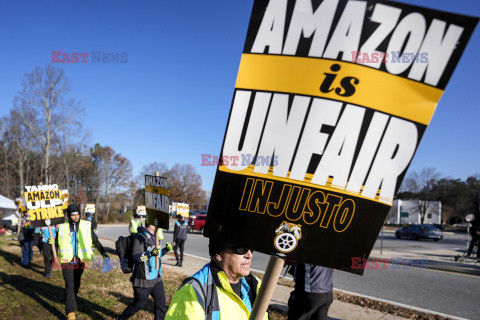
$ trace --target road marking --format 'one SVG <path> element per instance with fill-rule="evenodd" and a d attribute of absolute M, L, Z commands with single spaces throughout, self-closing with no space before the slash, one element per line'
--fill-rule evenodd
<path fill-rule="evenodd" d="M 388 300 L 381 299 L 374 297 L 361 294 L 336 288 L 333 288 L 336 290 L 343 293 L 356 296 L 367 299 L 373 300 L 379 302 L 386 303 L 399 307 L 424 313 L 429 314 L 437 315 L 446 318 L 456 320 L 467 320 L 469 319 L 454 316 L 430 310 L 412 306 L 392 301 Z"/>

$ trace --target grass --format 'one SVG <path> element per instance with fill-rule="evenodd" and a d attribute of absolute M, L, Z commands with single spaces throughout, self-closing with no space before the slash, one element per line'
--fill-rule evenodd
<path fill-rule="evenodd" d="M 14 320 L 19 319 L 66 319 L 64 307 L 64 282 L 61 270 L 53 270 L 51 279 L 44 278 L 44 267 L 43 256 L 36 251 L 30 268 L 22 268 L 21 263 L 21 249 L 17 241 L 12 239 L 12 236 L 1 236 L 0 241 L 0 319 Z M 123 274 L 119 269 L 103 274 L 89 266 L 83 273 L 81 285 L 77 300 L 78 308 L 76 313 L 77 319 L 113 319 L 121 313 L 133 300 L 133 289 L 129 280 L 130 274 Z M 166 293 L 167 305 L 169 304 L 173 295 L 185 277 L 183 274 L 163 269 L 162 275 Z M 146 307 L 131 318 L 134 320 L 154 318 L 153 313 L 154 304 L 151 297 Z M 269 312 L 271 320 L 283 320 L 287 317 L 278 312 Z M 118 257 L 109 251 L 112 260 Z"/>

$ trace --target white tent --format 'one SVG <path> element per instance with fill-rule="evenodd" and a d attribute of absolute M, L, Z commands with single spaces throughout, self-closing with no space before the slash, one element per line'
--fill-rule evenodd
<path fill-rule="evenodd" d="M 13 200 L 11 200 L 1 195 L 0 196 L 0 210 L 2 214 L 3 212 L 3 220 L 17 220 L 18 222 L 18 215 L 16 211 L 16 206 Z"/>

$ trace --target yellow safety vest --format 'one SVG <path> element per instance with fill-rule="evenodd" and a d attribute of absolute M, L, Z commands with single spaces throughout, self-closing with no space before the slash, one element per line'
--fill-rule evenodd
<path fill-rule="evenodd" d="M 91 231 L 91 222 L 83 220 L 79 220 L 79 228 L 77 232 L 78 236 L 78 250 L 77 255 L 82 261 L 86 260 L 90 261 L 93 257 L 93 253 Z M 73 257 L 74 251 L 71 239 L 70 226 L 68 221 L 63 224 L 59 225 L 58 234 L 59 256 L 60 262 L 65 263 L 71 261 Z"/>
<path fill-rule="evenodd" d="M 165 320 L 204 320 L 206 316 L 205 310 L 203 309 L 202 302 L 199 302 L 197 295 L 192 285 L 187 284 L 179 289 L 174 295 L 166 315 Z M 222 270 L 218 275 L 220 282 L 225 289 L 216 286 L 218 296 L 219 308 L 219 312 L 212 314 L 212 320 L 248 320 L 250 316 L 250 312 L 242 300 L 234 291 L 233 291 L 225 274 Z M 257 295 L 261 284 L 260 280 L 257 278 L 258 283 L 257 290 Z M 268 315 L 266 312 L 262 320 L 269 320 Z"/>
<path fill-rule="evenodd" d="M 141 225 L 141 220 L 137 220 L 133 219 L 131 221 L 131 233 L 134 234 L 138 233 L 138 229 Z"/>

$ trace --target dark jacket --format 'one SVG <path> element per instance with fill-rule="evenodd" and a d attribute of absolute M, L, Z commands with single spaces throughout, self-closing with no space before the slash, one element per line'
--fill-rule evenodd
<path fill-rule="evenodd" d="M 173 237 L 173 241 L 175 242 L 178 240 L 186 240 L 187 238 L 188 226 L 188 222 L 184 220 L 180 221 L 177 221 L 174 226 Z"/>
<path fill-rule="evenodd" d="M 140 227 L 134 239 L 132 247 L 132 253 L 134 264 L 131 280 L 134 286 L 143 287 L 152 287 L 161 280 L 161 260 L 159 261 L 160 265 L 158 271 L 155 267 L 156 261 L 156 257 L 151 254 L 155 246 L 155 236 L 151 233 L 146 228 Z M 160 253 L 160 257 L 167 253 L 169 249 L 163 248 Z"/>
<path fill-rule="evenodd" d="M 22 227 L 20 231 L 20 233 L 18 237 L 18 241 L 19 241 L 21 246 L 23 246 L 24 243 L 35 240 L 34 239 L 34 229 L 33 229 L 29 227 Z"/>
<path fill-rule="evenodd" d="M 333 291 L 333 269 L 309 264 L 299 263 L 295 263 L 293 267 L 293 273 L 295 280 L 295 292 L 302 293 L 302 292 L 309 293 L 325 293 Z"/>

